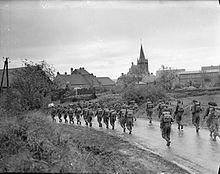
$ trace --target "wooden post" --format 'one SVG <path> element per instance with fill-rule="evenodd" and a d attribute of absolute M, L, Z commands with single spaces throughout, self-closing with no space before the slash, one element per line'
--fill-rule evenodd
<path fill-rule="evenodd" d="M 1 81 L 0 92 L 2 91 L 3 83 L 5 70 L 6 68 L 6 63 L 4 61 L 4 65 L 2 77 Z M 3 56 L 3 58 L 4 58 L 4 57 Z"/>

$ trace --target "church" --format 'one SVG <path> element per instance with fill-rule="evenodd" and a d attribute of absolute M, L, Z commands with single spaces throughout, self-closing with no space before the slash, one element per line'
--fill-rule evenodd
<path fill-rule="evenodd" d="M 139 58 L 137 58 L 137 63 L 136 65 L 132 62 L 128 72 L 127 74 L 123 74 L 118 78 L 117 83 L 119 85 L 123 85 L 123 80 L 127 75 L 127 77 L 131 77 L 135 79 L 136 79 L 138 84 L 147 84 L 152 83 L 154 82 L 156 78 L 153 74 L 149 72 L 149 64 L 148 60 L 145 56 L 142 44 L 141 45 L 140 51 Z"/>
<path fill-rule="evenodd" d="M 145 58 L 145 54 L 144 53 L 142 43 L 141 45 L 139 58 L 137 60 L 137 65 L 134 65 L 133 61 L 132 64 L 130 68 L 129 69 L 129 73 L 128 71 L 127 75 L 130 76 L 140 77 L 141 79 L 146 76 L 150 75 L 149 70 L 148 61 L 149 60 Z"/>

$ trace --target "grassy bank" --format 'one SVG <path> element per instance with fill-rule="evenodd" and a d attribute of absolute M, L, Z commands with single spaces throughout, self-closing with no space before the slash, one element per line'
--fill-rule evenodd
<path fill-rule="evenodd" d="M 158 173 L 162 172 L 169 173 L 187 173 L 187 172 L 175 165 L 165 160 L 160 157 L 130 144 L 130 143 L 112 135 L 108 135 L 103 132 L 90 129 L 85 127 L 52 123 L 49 117 L 40 112 L 32 112 L 21 117 L 8 119 L 5 118 L 0 120 L 0 172 L 58 172 L 65 173 L 69 172 L 74 173 L 85 173 L 89 172 L 98 173 Z"/>

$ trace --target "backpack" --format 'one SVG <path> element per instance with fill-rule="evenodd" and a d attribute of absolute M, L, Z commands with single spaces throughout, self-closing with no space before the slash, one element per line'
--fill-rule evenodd
<path fill-rule="evenodd" d="M 165 111 L 164 113 L 163 111 L 163 120 L 166 124 L 167 123 L 171 122 L 172 118 L 172 116 L 171 116 L 170 112 Z"/>
<path fill-rule="evenodd" d="M 182 106 L 179 106 L 178 108 L 178 112 L 184 112 L 184 110 Z"/>
<path fill-rule="evenodd" d="M 149 102 L 148 104 L 147 102 L 147 109 L 152 109 L 154 107 L 153 103 Z"/>
<path fill-rule="evenodd" d="M 196 103 L 195 106 L 195 110 L 196 112 L 200 112 L 201 109 L 200 104 L 201 103 Z"/>

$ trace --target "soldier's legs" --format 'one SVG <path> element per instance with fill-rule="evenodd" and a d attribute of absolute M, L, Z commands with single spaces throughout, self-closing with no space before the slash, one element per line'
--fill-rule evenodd
<path fill-rule="evenodd" d="M 148 114 L 149 123 L 152 123 L 152 111 L 149 111 Z"/>
<path fill-rule="evenodd" d="M 102 122 L 101 124 L 102 118 L 103 117 L 99 117 L 98 115 L 97 120 L 99 124 L 99 127 L 102 127 Z"/>
<path fill-rule="evenodd" d="M 198 114 L 195 119 L 195 122 L 196 132 L 199 132 L 199 128 L 200 130 L 199 126 L 200 122 L 200 118 Z"/>

